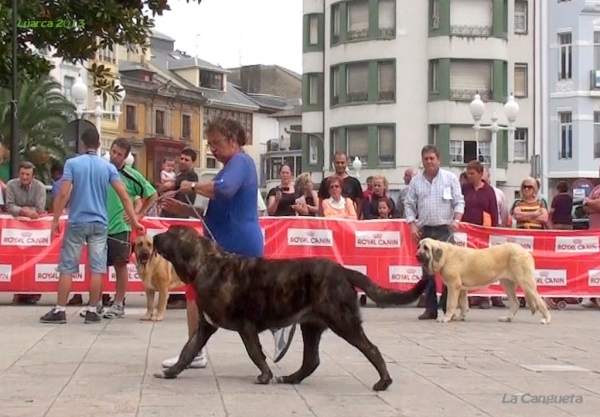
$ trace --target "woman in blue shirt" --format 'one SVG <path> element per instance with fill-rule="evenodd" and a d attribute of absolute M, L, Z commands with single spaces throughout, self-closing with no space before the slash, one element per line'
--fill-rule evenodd
<path fill-rule="evenodd" d="M 196 193 L 210 199 L 204 219 L 207 226 L 217 242 L 225 251 L 250 257 L 262 257 L 264 253 L 264 241 L 258 218 L 257 205 L 258 180 L 254 161 L 241 149 L 246 143 L 246 132 L 239 122 L 230 118 L 218 118 L 208 122 L 206 130 L 208 146 L 215 158 L 224 165 L 223 169 L 218 173 L 212 182 L 202 183 L 183 181 L 180 188 L 181 192 Z M 287 352 L 293 336 L 295 325 L 273 332 L 275 343 L 274 361 L 278 362 Z M 188 336 L 192 337 L 196 331 L 198 322 L 198 311 L 195 299 L 196 295 L 192 286 L 188 285 L 186 289 Z M 169 211 L 190 212 L 191 207 L 173 199 L 166 199 L 166 205 Z M 207 362 L 204 348 L 191 364 L 190 368 L 204 368 Z M 165 360 L 162 364 L 165 368 L 173 366 L 177 362 L 178 357 Z"/>

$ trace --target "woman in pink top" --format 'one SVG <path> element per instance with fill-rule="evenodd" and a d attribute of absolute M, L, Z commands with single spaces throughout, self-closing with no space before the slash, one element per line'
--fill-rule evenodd
<path fill-rule="evenodd" d="M 342 196 L 342 189 L 343 179 L 337 176 L 333 176 L 328 178 L 326 183 L 329 191 L 330 197 L 323 200 L 322 204 L 323 210 L 323 216 L 328 218 L 357 219 L 356 209 L 352 200 Z"/>

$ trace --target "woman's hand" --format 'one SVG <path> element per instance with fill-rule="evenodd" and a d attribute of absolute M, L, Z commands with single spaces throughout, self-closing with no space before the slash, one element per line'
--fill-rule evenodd
<path fill-rule="evenodd" d="M 187 181 L 185 180 L 181 182 L 179 190 L 183 193 L 188 194 L 194 193 L 195 191 L 194 189 L 196 184 L 195 182 Z"/>
<path fill-rule="evenodd" d="M 309 208 L 304 201 L 296 200 L 296 204 L 292 205 L 291 204 L 291 208 L 299 214 L 304 215 L 309 215 L 310 213 Z"/>

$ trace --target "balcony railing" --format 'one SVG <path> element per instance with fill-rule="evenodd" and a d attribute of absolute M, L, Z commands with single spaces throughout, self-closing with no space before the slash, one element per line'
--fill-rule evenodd
<path fill-rule="evenodd" d="M 356 93 L 347 93 L 347 101 L 350 102 L 361 102 L 368 101 L 368 92 L 358 92 Z"/>
<path fill-rule="evenodd" d="M 452 25 L 450 29 L 451 29 L 451 35 L 457 36 L 472 37 L 486 37 L 491 36 L 492 32 L 492 26 L 468 25 L 462 24 L 464 25 Z"/>
<path fill-rule="evenodd" d="M 388 27 L 384 28 L 379 28 L 379 33 L 380 37 L 387 38 L 391 38 L 395 37 L 395 27 Z"/>
<path fill-rule="evenodd" d="M 395 99 L 395 92 L 393 91 L 380 91 L 379 94 L 379 99 L 385 101 L 391 101 Z"/>
<path fill-rule="evenodd" d="M 349 30 L 347 33 L 349 41 L 350 40 L 364 39 L 368 37 L 368 29 L 364 29 L 360 30 Z"/>
<path fill-rule="evenodd" d="M 450 100 L 455 101 L 466 101 L 471 102 L 476 94 L 480 94 L 481 100 L 485 101 L 489 101 L 491 97 L 492 92 L 488 90 L 462 89 L 457 89 L 451 88 L 450 93 Z"/>

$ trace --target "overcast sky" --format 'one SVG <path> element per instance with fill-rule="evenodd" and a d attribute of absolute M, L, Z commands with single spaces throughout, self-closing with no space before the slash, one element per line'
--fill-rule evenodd
<path fill-rule="evenodd" d="M 239 66 L 241 57 L 241 65 L 264 64 L 277 64 L 302 74 L 302 0 L 203 0 L 200 6 L 193 0 L 188 4 L 183 0 L 168 0 L 172 10 L 156 17 L 156 29 L 175 39 L 175 47 L 193 56 L 198 52 L 198 57 L 226 68 Z"/>

